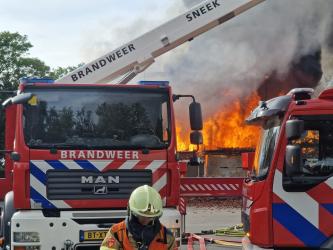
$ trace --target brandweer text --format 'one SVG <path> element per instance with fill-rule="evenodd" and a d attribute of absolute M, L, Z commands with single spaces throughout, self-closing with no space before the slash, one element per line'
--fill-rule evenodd
<path fill-rule="evenodd" d="M 74 82 L 102 68 L 108 64 L 113 62 L 122 57 L 130 53 L 135 50 L 135 48 L 133 44 L 129 44 L 129 45 L 117 50 L 101 59 L 96 62 L 95 63 L 85 67 L 81 70 L 76 73 L 71 75 L 71 77 Z"/>
<path fill-rule="evenodd" d="M 133 159 L 139 159 L 139 155 L 138 151 L 124 151 L 104 150 L 91 150 L 85 151 L 65 150 L 61 150 L 60 155 L 61 159 L 124 159 L 128 160 Z"/>

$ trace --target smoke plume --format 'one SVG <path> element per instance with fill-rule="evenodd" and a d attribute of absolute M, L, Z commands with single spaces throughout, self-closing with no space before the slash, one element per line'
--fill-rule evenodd
<path fill-rule="evenodd" d="M 310 73 L 313 82 L 317 83 L 321 75 L 316 69 L 323 70 L 322 85 L 326 87 L 332 78 L 333 28 L 332 14 L 333 10 L 333 0 L 268 0 L 263 3 L 233 19 L 219 26 L 188 43 L 164 55 L 149 69 L 135 79 L 168 80 L 176 93 L 193 94 L 202 104 L 204 116 L 208 117 L 214 114 L 217 110 L 221 110 L 234 100 L 244 98 L 260 87 L 263 82 L 273 76 L 281 81 L 287 79 L 291 69 L 296 69 L 302 72 L 309 69 L 316 77 Z M 174 6 L 163 15 L 163 20 L 169 20 L 168 16 L 172 17 L 183 12 L 201 1 L 197 0 L 186 0 L 182 2 L 174 0 Z M 145 28 L 150 27 L 151 23 L 140 20 Z M 302 61 L 311 62 L 309 67 L 303 65 Z M 133 32 L 124 32 L 132 36 Z M 126 29 L 133 31 L 133 26 Z M 117 33 L 112 37 L 120 37 Z M 323 65 L 320 69 L 320 59 Z M 134 27 L 138 27 L 137 21 Z M 135 33 L 136 36 L 143 33 Z M 318 64 L 314 63 L 316 59 Z"/>
<path fill-rule="evenodd" d="M 222 108 L 234 99 L 243 98 L 259 87 L 263 80 L 273 74 L 278 79 L 284 79 L 292 67 L 303 70 L 313 70 L 313 67 L 304 66 L 303 62 L 315 61 L 316 57 L 319 61 L 318 51 L 325 47 L 329 48 L 325 52 L 332 50 L 332 26 L 333 0 L 281 0 L 277 1 L 268 0 L 262 4 L 196 39 L 189 44 L 187 50 L 173 62 L 167 63 L 165 69 L 177 91 L 193 92 L 203 104 L 205 112 L 208 116 L 218 108 Z M 185 7 L 189 7 L 199 1 L 184 0 Z M 318 84 L 318 72 L 314 72 Z M 309 60 L 306 55 L 311 55 Z"/>

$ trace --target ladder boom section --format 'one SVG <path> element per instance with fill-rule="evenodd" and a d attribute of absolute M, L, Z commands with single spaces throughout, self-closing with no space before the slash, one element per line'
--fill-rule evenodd
<path fill-rule="evenodd" d="M 153 63 L 155 58 L 192 39 L 226 21 L 257 5 L 266 0 L 206 0 L 188 11 L 152 30 L 97 59 L 84 65 L 56 81 L 62 83 L 106 83 L 121 77 L 126 74 L 133 77 L 138 73 L 144 70 Z M 131 78 L 125 77 L 122 83 L 128 82 Z"/>

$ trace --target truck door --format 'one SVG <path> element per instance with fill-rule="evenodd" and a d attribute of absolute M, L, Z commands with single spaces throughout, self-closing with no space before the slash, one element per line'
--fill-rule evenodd
<path fill-rule="evenodd" d="M 6 193 L 10 191 L 12 186 L 11 179 L 11 172 L 13 164 L 12 160 L 10 158 L 8 153 L 2 153 L 0 157 L 0 201 L 3 201 Z M 13 149 L 15 129 L 16 105 L 12 105 L 12 106 L 7 107 L 4 113 L 5 115 L 5 134 L 4 132 L 5 137 L 5 141 L 4 145 L 1 145 L 1 149 L 5 149 L 9 153 Z"/>
<path fill-rule="evenodd" d="M 273 198 L 272 209 L 274 240 L 274 244 L 280 247 L 284 246 L 303 247 L 320 247 L 327 239 L 333 235 L 333 126 L 333 115 L 308 115 L 306 116 L 297 116 L 292 119 L 304 120 L 304 130 L 300 138 L 293 140 L 285 141 L 281 147 L 281 151 L 278 162 L 278 166 L 275 172 L 273 188 Z M 299 164 L 294 165 L 297 170 L 292 173 L 288 172 L 286 168 L 285 152 L 287 144 L 299 146 L 299 153 L 293 155 L 295 161 L 298 160 L 294 157 L 299 157 Z"/>

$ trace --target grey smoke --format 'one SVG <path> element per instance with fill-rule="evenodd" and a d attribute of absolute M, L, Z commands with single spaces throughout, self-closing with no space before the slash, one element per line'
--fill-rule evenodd
<path fill-rule="evenodd" d="M 268 0 L 245 13 L 210 31 L 163 56 L 149 69 L 145 73 L 141 73 L 134 81 L 142 79 L 157 79 L 170 80 L 175 93 L 193 93 L 202 104 L 205 117 L 209 117 L 229 103 L 236 99 L 243 98 L 253 92 L 267 75 L 275 72 L 282 77 L 288 70 L 292 64 L 302 56 L 322 48 L 325 53 L 322 58 L 328 61 L 327 69 L 332 66 L 329 61 L 333 52 L 333 23 L 332 19 L 333 7 L 333 0 Z M 186 0 L 182 2 L 175 0 L 174 6 L 163 15 L 163 22 L 174 16 L 183 12 L 201 1 L 197 0 Z M 126 42 L 142 34 L 138 29 L 142 30 L 136 22 L 131 28 L 126 28 L 132 32 L 125 32 L 122 26 L 122 33 L 114 33 L 113 36 L 108 31 L 108 37 L 112 37 L 117 41 L 122 34 L 126 36 L 134 35 L 129 39 L 121 40 Z M 152 22 L 144 22 L 140 21 L 146 31 L 153 27 Z M 324 71 L 324 78 L 329 80 L 333 77 Z M 120 44 L 108 48 L 116 48 Z"/>
<path fill-rule="evenodd" d="M 195 94 L 203 104 L 206 115 L 210 115 L 234 99 L 242 98 L 256 89 L 265 76 L 275 71 L 282 76 L 286 73 L 292 63 L 297 61 L 300 57 L 328 45 L 330 34 L 332 37 L 332 22 L 333 0 L 267 0 L 267 1 L 242 15 L 192 41 L 184 54 L 176 61 L 168 62 L 165 68 L 176 90 L 191 92 Z M 189 8 L 200 1 L 184 0 L 184 4 Z"/>

